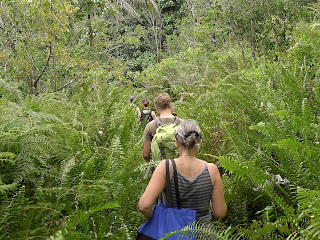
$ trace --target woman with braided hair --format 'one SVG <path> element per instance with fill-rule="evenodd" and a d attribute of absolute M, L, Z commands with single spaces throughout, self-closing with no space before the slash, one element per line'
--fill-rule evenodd
<path fill-rule="evenodd" d="M 176 165 L 180 196 L 181 207 L 196 210 L 197 212 L 197 220 L 207 221 L 211 219 L 211 213 L 216 219 L 223 219 L 227 211 L 221 179 L 219 171 L 216 164 L 208 163 L 196 157 L 202 142 L 202 133 L 196 122 L 192 120 L 185 120 L 177 127 L 175 135 L 176 141 L 180 156 L 179 158 L 173 159 Z M 146 218 L 151 219 L 153 212 L 153 205 L 158 196 L 162 193 L 163 200 L 166 204 L 168 193 L 166 187 L 166 166 L 165 161 L 161 161 L 155 170 L 147 187 L 139 202 L 138 208 Z M 171 161 L 169 161 L 171 196 L 175 196 L 174 179 Z M 172 206 L 177 206 L 176 198 L 172 198 L 171 201 Z"/>

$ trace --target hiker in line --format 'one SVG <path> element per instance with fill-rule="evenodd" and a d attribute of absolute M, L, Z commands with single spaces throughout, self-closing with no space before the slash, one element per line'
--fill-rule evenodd
<path fill-rule="evenodd" d="M 149 101 L 148 99 L 144 99 L 142 100 L 142 104 L 144 108 L 144 109 L 138 113 L 138 121 L 140 122 L 144 122 L 145 120 L 147 124 L 148 123 L 155 119 L 156 116 L 154 111 L 150 110 L 149 107 Z"/>
<path fill-rule="evenodd" d="M 154 100 L 154 104 L 156 108 L 156 109 L 160 116 L 156 118 L 147 124 L 144 131 L 144 140 L 143 153 L 143 157 L 148 163 L 151 159 L 151 143 L 153 138 L 156 133 L 157 129 L 161 124 L 180 123 L 180 119 L 172 115 L 172 106 L 170 96 L 166 93 L 160 93 Z"/>
<path fill-rule="evenodd" d="M 227 209 L 224 197 L 224 193 L 221 179 L 219 171 L 216 165 L 196 158 L 202 141 L 202 134 L 196 122 L 192 120 L 184 120 L 176 129 L 175 137 L 180 156 L 174 160 L 177 168 L 177 175 L 180 194 L 181 207 L 190 209 L 197 210 L 196 219 L 206 221 L 211 220 L 210 206 L 214 217 L 221 220 L 226 215 Z M 153 205 L 158 196 L 162 193 L 163 200 L 167 205 L 166 176 L 166 162 L 162 160 L 155 170 L 147 187 L 138 204 L 139 211 L 148 219 L 152 218 L 153 210 Z M 171 196 L 174 196 L 175 187 L 172 167 L 172 163 L 170 160 L 169 165 L 170 176 Z M 172 206 L 177 206 L 177 202 L 176 198 L 171 198 Z"/>
<path fill-rule="evenodd" d="M 134 111 L 137 117 L 138 117 L 138 115 L 140 112 L 140 108 L 134 103 L 135 97 L 134 96 L 130 96 L 130 106 Z"/>

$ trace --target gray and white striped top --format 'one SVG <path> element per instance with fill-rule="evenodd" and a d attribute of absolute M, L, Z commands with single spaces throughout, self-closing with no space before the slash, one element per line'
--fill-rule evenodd
<path fill-rule="evenodd" d="M 182 208 L 186 208 L 190 209 L 197 210 L 197 220 L 211 220 L 211 214 L 209 210 L 211 197 L 212 197 L 213 187 L 210 175 L 207 167 L 207 163 L 205 161 L 205 166 L 202 172 L 195 176 L 191 178 L 185 176 L 177 170 L 179 189 L 181 205 Z M 175 191 L 174 178 L 173 173 L 170 181 L 171 187 L 171 198 L 172 206 L 177 206 L 177 203 Z M 167 204 L 167 189 L 165 188 L 162 194 L 163 201 Z"/>

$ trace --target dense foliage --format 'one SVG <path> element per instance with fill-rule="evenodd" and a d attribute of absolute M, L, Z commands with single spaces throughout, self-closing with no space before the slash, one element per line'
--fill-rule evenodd
<path fill-rule="evenodd" d="M 145 221 L 137 209 L 137 203 L 150 177 L 150 167 L 142 158 L 142 140 L 143 126 L 136 121 L 135 113 L 129 103 L 129 96 L 135 95 L 137 105 L 145 97 L 152 99 L 163 90 L 169 92 L 179 117 L 196 119 L 205 135 L 199 158 L 216 163 L 221 171 L 228 211 L 227 217 L 221 221 L 214 221 L 211 228 L 194 224 L 183 230 L 185 234 L 196 234 L 203 239 L 307 239 L 320 239 L 320 177 L 319 173 L 320 155 L 319 135 L 320 83 L 320 7 L 318 1 L 294 0 L 208 0 L 147 1 L 77 0 L 2 0 L 0 4 L 0 230 L 0 239 L 133 239 L 137 228 Z"/>

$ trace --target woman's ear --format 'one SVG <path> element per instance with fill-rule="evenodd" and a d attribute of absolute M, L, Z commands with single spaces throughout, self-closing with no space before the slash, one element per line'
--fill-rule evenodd
<path fill-rule="evenodd" d="M 180 144 L 178 142 L 176 138 L 175 141 L 175 142 L 178 149 L 180 148 Z"/>

